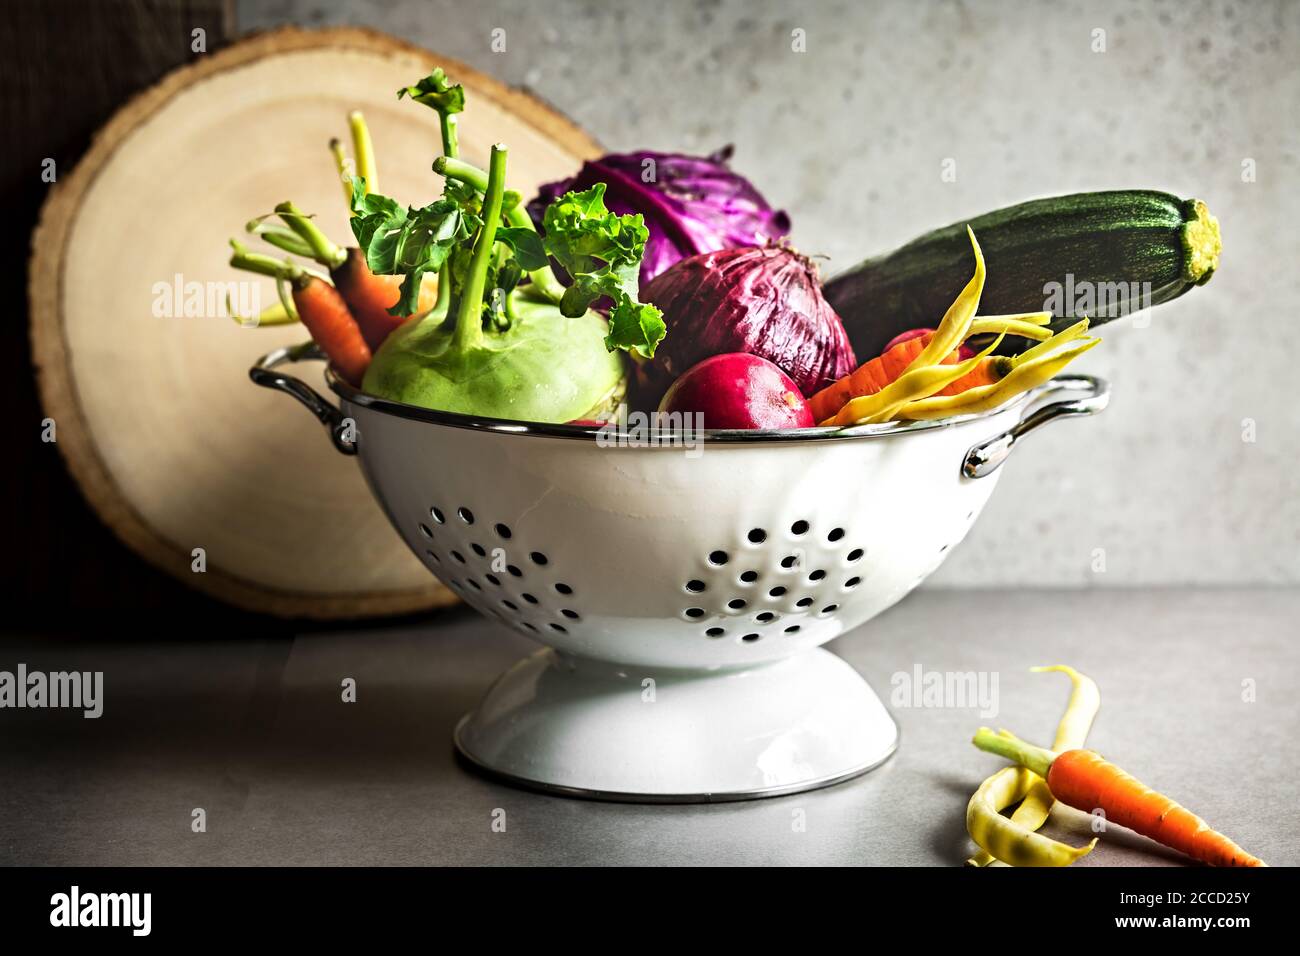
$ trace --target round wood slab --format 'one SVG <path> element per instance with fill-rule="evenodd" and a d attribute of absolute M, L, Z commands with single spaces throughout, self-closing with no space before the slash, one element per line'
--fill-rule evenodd
<path fill-rule="evenodd" d="M 288 198 L 315 214 L 327 233 L 342 245 L 351 241 L 340 185 L 326 144 L 334 135 L 347 142 L 347 112 L 363 109 L 375 141 L 380 191 L 410 203 L 426 204 L 442 189 L 429 165 L 440 150 L 436 114 L 394 94 L 439 65 L 466 88 L 468 105 L 459 128 L 462 154 L 485 166 L 490 143 L 510 145 L 510 186 L 528 196 L 539 183 L 571 174 L 599 149 L 591 138 L 542 103 L 448 59 L 374 32 L 352 29 L 310 31 L 288 28 L 254 36 L 174 72 L 123 108 L 103 129 L 82 162 L 52 190 L 33 240 L 30 291 L 33 351 L 44 408 L 56 423 L 58 447 L 91 505 L 124 542 L 148 560 L 196 587 L 243 607 L 284 615 L 332 618 L 400 613 L 448 604 L 455 600 L 405 548 L 367 489 L 356 461 L 335 453 L 324 429 L 295 401 L 251 384 L 247 369 L 260 354 L 307 337 L 302 327 L 244 328 L 217 314 L 155 316 L 161 284 L 259 281 L 263 308 L 277 301 L 272 283 L 230 270 L 228 238 L 242 236 L 244 222 Z M 322 389 L 317 368 L 301 365 L 299 373 Z M 192 570 L 197 548 L 204 549 L 206 572 Z"/>

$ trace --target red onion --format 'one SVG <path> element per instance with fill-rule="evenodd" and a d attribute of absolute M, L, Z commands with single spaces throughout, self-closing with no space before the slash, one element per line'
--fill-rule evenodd
<path fill-rule="evenodd" d="M 668 332 L 653 360 L 639 367 L 640 403 L 654 407 L 673 380 L 702 360 L 721 353 L 746 352 L 765 358 L 789 375 L 806 398 L 857 367 L 853 351 L 839 317 L 823 296 L 816 268 L 807 258 L 784 246 L 719 250 L 681 260 L 641 288 L 641 299 L 662 309 Z"/>

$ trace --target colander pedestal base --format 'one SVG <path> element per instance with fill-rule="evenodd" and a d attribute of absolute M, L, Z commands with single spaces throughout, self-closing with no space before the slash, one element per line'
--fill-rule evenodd
<path fill-rule="evenodd" d="M 455 731 L 456 748 L 475 767 L 518 785 L 573 796 L 634 802 L 715 802 L 783 795 L 826 786 L 870 770 L 888 758 L 897 746 L 898 728 L 878 697 L 852 667 L 828 651 L 816 649 L 755 667 L 712 671 L 665 670 L 580 659 L 547 648 L 519 662 L 494 685 L 476 711 L 463 718 Z"/>

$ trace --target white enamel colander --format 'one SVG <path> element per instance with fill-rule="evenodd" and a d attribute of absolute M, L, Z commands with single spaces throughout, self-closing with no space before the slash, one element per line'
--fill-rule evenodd
<path fill-rule="evenodd" d="M 367 396 L 326 372 L 340 408 L 278 367 L 320 354 L 306 346 L 269 353 L 250 372 L 255 383 L 293 394 L 327 425 L 338 450 L 358 456 L 369 485 L 399 534 L 431 571 L 475 609 L 547 645 L 505 673 L 455 729 L 455 745 L 471 764 L 515 783 L 575 795 L 650 802 L 716 801 L 783 794 L 827 785 L 866 771 L 887 759 L 897 745 L 897 726 L 873 691 L 851 667 L 819 646 L 892 606 L 936 569 L 967 533 L 998 481 L 998 468 L 1021 435 L 1059 417 L 1096 413 L 1108 403 L 1108 385 L 1093 377 L 1066 374 L 994 412 L 932 422 L 773 432 L 711 431 L 691 448 L 611 444 L 598 429 L 483 419 L 428 410 Z M 1069 400 L 1042 401 L 1064 390 L 1082 393 Z"/>

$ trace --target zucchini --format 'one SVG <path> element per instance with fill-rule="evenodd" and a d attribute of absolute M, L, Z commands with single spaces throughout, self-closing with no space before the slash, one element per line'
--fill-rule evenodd
<path fill-rule="evenodd" d="M 1076 194 L 1031 201 L 965 220 L 923 235 L 893 252 L 866 261 L 826 282 L 824 293 L 841 318 L 857 355 L 864 360 L 879 353 L 896 334 L 918 327 L 934 327 L 972 275 L 973 264 L 966 226 L 973 228 L 989 267 L 979 309 L 981 316 L 1051 310 L 1055 317 L 1051 327 L 1058 332 L 1085 314 L 1094 326 L 1147 306 L 1167 302 L 1208 281 L 1218 265 L 1221 243 L 1218 223 L 1201 201 L 1149 190 L 1120 190 Z"/>

